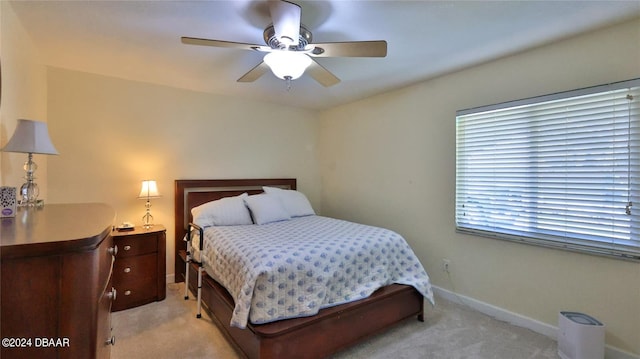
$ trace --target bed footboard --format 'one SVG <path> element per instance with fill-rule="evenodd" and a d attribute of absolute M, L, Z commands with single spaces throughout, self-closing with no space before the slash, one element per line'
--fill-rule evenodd
<path fill-rule="evenodd" d="M 423 320 L 423 297 L 413 287 L 396 284 L 381 288 L 368 298 L 322 310 L 316 315 L 311 317 L 290 319 L 261 325 L 248 325 L 247 329 L 240 329 L 229 326 L 234 305 L 233 300 L 227 291 L 204 272 L 202 282 L 202 296 L 203 306 L 226 336 L 245 357 L 253 359 L 300 358 L 323 358 L 388 328 L 408 318 L 415 317 L 419 320 Z M 193 263 L 190 265 L 189 286 L 193 291 L 197 290 L 198 283 L 196 277 L 200 267 Z"/>

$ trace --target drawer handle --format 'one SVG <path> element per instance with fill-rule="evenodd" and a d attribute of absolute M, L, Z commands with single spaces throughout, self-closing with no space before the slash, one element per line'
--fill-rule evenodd
<path fill-rule="evenodd" d="M 108 253 L 115 257 L 117 255 L 118 249 L 117 245 L 116 245 L 113 247 L 108 248 Z"/>
<path fill-rule="evenodd" d="M 113 301 L 117 300 L 116 299 L 117 293 L 116 289 L 112 287 L 112 289 L 111 291 L 107 293 L 107 297 Z"/>
<path fill-rule="evenodd" d="M 115 336 L 111 336 L 107 341 L 106 339 L 105 345 L 115 345 Z"/>
<path fill-rule="evenodd" d="M 124 269 L 124 272 L 127 273 L 131 272 L 131 268 L 129 267 L 128 267 Z"/>
<path fill-rule="evenodd" d="M 131 295 L 131 291 L 130 290 L 126 290 L 124 294 L 126 295 L 124 296 L 128 296 Z"/>
<path fill-rule="evenodd" d="M 129 245 L 125 245 L 124 248 L 125 251 L 129 251 L 131 248 L 131 246 Z"/>

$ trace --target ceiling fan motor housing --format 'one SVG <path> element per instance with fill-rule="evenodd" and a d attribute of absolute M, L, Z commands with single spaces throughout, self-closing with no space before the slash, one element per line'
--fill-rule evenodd
<path fill-rule="evenodd" d="M 287 48 L 287 44 L 284 43 L 279 39 L 275 36 L 275 30 L 273 24 L 272 24 L 266 28 L 263 33 L 263 37 L 266 44 L 273 49 L 283 49 Z M 305 26 L 301 24 L 300 27 L 298 43 L 297 45 L 292 45 L 288 46 L 288 50 L 299 51 L 303 51 L 312 41 L 312 34 Z"/>

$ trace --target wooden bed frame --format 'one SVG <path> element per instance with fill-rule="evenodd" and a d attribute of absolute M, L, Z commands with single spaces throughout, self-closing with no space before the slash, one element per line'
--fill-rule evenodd
<path fill-rule="evenodd" d="M 423 322 L 423 297 L 411 286 L 394 284 L 380 289 L 368 298 L 321 310 L 316 316 L 284 320 L 260 325 L 249 324 L 245 330 L 229 326 L 234 304 L 229 292 L 204 272 L 202 284 L 202 305 L 225 335 L 245 357 L 266 359 L 285 358 L 323 358 L 360 341 L 367 337 L 385 330 L 405 319 L 414 317 Z M 256 194 L 262 192 L 262 186 L 271 186 L 289 189 L 296 189 L 296 179 L 241 179 L 237 180 L 175 180 L 175 282 L 185 281 L 185 272 L 186 244 L 183 240 L 187 230 L 187 225 L 191 219 L 190 209 L 206 202 L 243 193 Z M 198 265 L 193 263 L 189 267 L 189 287 L 194 293 L 197 287 Z"/>

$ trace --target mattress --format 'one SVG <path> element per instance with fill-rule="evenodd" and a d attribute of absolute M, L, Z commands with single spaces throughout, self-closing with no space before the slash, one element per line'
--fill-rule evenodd
<path fill-rule="evenodd" d="M 218 226 L 205 228 L 203 250 L 198 249 L 198 238 L 194 238 L 192 252 L 195 259 L 203 264 L 206 272 L 228 290 L 236 303 L 230 325 L 239 328 L 245 328 L 248 322 L 262 324 L 278 320 L 315 315 L 321 309 L 354 301 L 368 297 L 377 289 L 393 283 L 411 285 L 433 304 L 433 294 L 428 275 L 408 244 L 399 234 L 386 229 L 325 217 L 314 215 L 261 225 Z"/>

